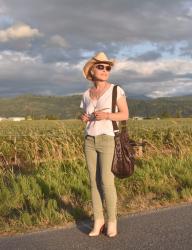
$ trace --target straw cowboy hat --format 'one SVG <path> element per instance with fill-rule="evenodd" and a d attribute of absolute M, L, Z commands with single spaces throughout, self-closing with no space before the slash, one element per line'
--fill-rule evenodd
<path fill-rule="evenodd" d="M 93 57 L 84 65 L 83 70 L 83 74 L 86 79 L 91 80 L 92 80 L 92 76 L 90 72 L 93 65 L 95 64 L 102 63 L 106 63 L 111 65 L 112 66 L 114 65 L 115 61 L 114 59 L 108 59 L 108 58 L 104 52 L 99 52 Z"/>

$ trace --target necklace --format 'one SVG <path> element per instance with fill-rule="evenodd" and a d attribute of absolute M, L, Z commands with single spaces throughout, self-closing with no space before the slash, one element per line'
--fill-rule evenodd
<path fill-rule="evenodd" d="M 90 117 L 92 121 L 90 121 L 90 122 L 94 121 L 93 126 L 95 123 L 95 117 L 94 112 L 97 111 L 102 111 L 106 109 L 107 109 L 109 108 L 104 108 L 97 110 L 97 106 L 99 98 L 103 95 L 106 90 L 107 88 L 108 90 L 108 85 L 105 81 L 105 83 L 102 89 L 97 90 L 95 87 L 94 89 L 94 87 L 89 90 L 89 93 L 91 101 L 93 107 L 93 111 L 91 115 L 90 116 Z"/>
<path fill-rule="evenodd" d="M 103 88 L 102 89 L 98 89 L 98 90 L 95 88 L 91 88 L 90 91 L 90 95 L 91 99 L 96 100 L 98 100 L 102 95 L 105 91 L 107 86 L 107 85 L 106 81 L 105 84 Z"/>

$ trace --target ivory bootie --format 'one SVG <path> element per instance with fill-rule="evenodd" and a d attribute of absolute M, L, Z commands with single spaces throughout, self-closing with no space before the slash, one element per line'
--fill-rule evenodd
<path fill-rule="evenodd" d="M 108 222 L 107 231 L 107 236 L 112 237 L 113 237 L 117 235 L 117 220 L 116 220 L 112 222 Z"/>
<path fill-rule="evenodd" d="M 104 220 L 96 220 L 94 223 L 94 228 L 93 229 L 89 234 L 89 236 L 97 236 L 101 233 L 103 232 L 104 228 L 105 225 Z"/>

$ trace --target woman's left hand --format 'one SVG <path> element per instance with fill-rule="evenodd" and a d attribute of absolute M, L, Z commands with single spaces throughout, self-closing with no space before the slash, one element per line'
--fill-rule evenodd
<path fill-rule="evenodd" d="M 110 114 L 106 112 L 102 112 L 96 111 L 98 112 L 94 112 L 95 118 L 95 120 L 104 120 L 108 119 L 109 115 Z"/>

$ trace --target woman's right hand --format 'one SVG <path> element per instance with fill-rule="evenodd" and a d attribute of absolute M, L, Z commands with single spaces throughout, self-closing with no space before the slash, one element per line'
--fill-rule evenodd
<path fill-rule="evenodd" d="M 83 122 L 88 122 L 89 120 L 89 115 L 87 113 L 83 113 L 80 118 Z"/>

